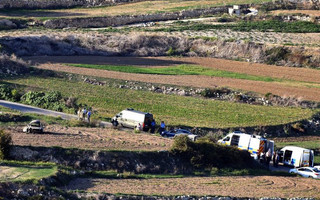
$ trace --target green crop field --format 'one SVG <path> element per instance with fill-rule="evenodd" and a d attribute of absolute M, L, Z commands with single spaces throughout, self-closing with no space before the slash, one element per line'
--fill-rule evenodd
<path fill-rule="evenodd" d="M 55 164 L 47 163 L 33 163 L 29 162 L 9 161 L 0 161 L 0 182 L 17 182 L 15 181 L 22 182 L 28 182 L 30 181 L 35 182 L 43 178 L 45 178 L 53 175 L 57 173 L 58 169 L 58 168 Z"/>
<path fill-rule="evenodd" d="M 281 85 L 300 87 L 302 86 L 310 88 L 320 88 L 320 84 L 312 82 L 305 82 L 286 79 L 275 78 L 266 76 L 259 76 L 242 73 L 230 72 L 231 71 L 218 70 L 211 68 L 194 65 L 180 65 L 176 66 L 155 68 L 151 68 L 132 66 L 127 66 L 105 65 L 81 64 L 66 64 L 64 65 L 84 68 L 99 69 L 111 71 L 115 71 L 128 73 L 147 74 L 172 75 L 200 75 L 218 77 L 239 79 L 268 82 L 275 82 L 283 84 Z"/>
<path fill-rule="evenodd" d="M 101 65 L 79 64 L 65 64 L 67 65 L 77 67 L 91 68 L 96 69 L 100 69 L 112 71 L 116 71 L 130 73 L 150 74 L 171 75 L 203 75 L 208 76 L 223 77 L 241 79 L 260 81 L 271 82 L 276 81 L 280 81 L 280 79 L 268 77 L 250 75 L 246 74 L 226 71 L 221 70 L 217 70 L 210 68 L 200 66 L 192 65 L 181 65 L 169 67 L 153 68 L 149 68 L 133 66 L 125 66 L 105 65 Z"/>
<path fill-rule="evenodd" d="M 209 99 L 159 94 L 146 91 L 139 91 L 101 86 L 92 85 L 74 80 L 70 81 L 65 78 L 22 77 L 18 78 L 3 80 L 10 84 L 14 84 L 15 86 L 27 89 L 46 91 L 50 90 L 59 91 L 66 97 L 71 96 L 78 98 L 78 102 L 93 107 L 95 112 L 93 116 L 95 118 L 109 119 L 123 109 L 130 108 L 152 113 L 157 121 L 164 120 L 168 125 L 175 126 L 205 127 L 216 128 L 259 126 L 283 124 L 309 118 L 318 111 L 316 110 L 293 108 L 261 106 L 229 102 L 219 101 L 214 101 Z"/>

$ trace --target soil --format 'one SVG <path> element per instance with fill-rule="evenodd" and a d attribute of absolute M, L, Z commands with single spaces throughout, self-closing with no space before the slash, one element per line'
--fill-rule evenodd
<path fill-rule="evenodd" d="M 145 133 L 141 133 L 137 134 L 130 130 L 128 131 L 122 131 L 109 128 L 91 128 L 69 127 L 54 125 L 48 125 L 45 129 L 45 133 L 41 134 L 27 134 L 22 132 L 22 127 L 10 127 L 9 130 L 12 135 L 14 145 L 29 146 L 39 146 L 50 147 L 57 146 L 65 148 L 74 148 L 96 150 L 123 150 L 134 151 L 138 150 L 147 151 L 151 151 L 168 150 L 171 146 L 173 140 Z"/>
<path fill-rule="evenodd" d="M 303 14 L 313 16 L 320 16 L 320 11 L 318 10 L 277 10 L 270 12 L 275 15 L 284 14 Z"/>
<path fill-rule="evenodd" d="M 121 193 L 125 194 L 168 195 L 193 195 L 202 196 L 207 195 L 241 197 L 279 197 L 283 198 L 304 197 L 320 198 L 320 188 L 319 181 L 310 178 L 292 177 L 259 176 L 234 176 L 232 177 L 192 177 L 182 178 L 160 179 L 101 179 L 79 178 L 71 181 L 68 187 L 69 190 L 85 190 L 89 192 Z"/>
<path fill-rule="evenodd" d="M 206 88 L 210 88 L 218 86 L 223 87 L 228 87 L 265 94 L 269 92 L 284 97 L 293 97 L 305 100 L 320 101 L 320 89 L 296 84 L 292 84 L 277 82 L 270 82 L 254 81 L 239 79 L 202 76 L 188 75 L 181 76 L 163 75 L 138 74 L 115 72 L 111 71 L 73 67 L 67 66 L 58 63 L 80 63 L 101 64 L 103 63 L 117 65 L 132 65 L 131 60 L 133 60 L 134 65 L 154 67 L 159 66 L 166 66 L 179 64 L 183 63 L 200 65 L 217 69 L 241 73 L 278 78 L 282 78 L 290 80 L 320 83 L 320 75 L 318 70 L 302 68 L 296 68 L 284 67 L 233 61 L 210 58 L 201 58 L 197 57 L 191 58 L 173 58 L 167 57 L 147 58 L 129 58 L 116 57 L 76 56 L 70 57 L 49 57 L 25 58 L 36 62 L 45 63 L 38 66 L 39 68 L 80 74 L 90 76 L 136 81 L 187 86 Z M 165 63 L 159 64 L 159 60 Z"/>
<path fill-rule="evenodd" d="M 298 137 L 287 137 L 273 138 L 272 140 L 276 141 L 275 142 L 275 143 L 280 142 L 294 142 L 311 141 L 319 141 L 319 145 L 320 143 L 320 136 L 302 136 Z M 319 147 L 320 149 L 320 144 Z"/>

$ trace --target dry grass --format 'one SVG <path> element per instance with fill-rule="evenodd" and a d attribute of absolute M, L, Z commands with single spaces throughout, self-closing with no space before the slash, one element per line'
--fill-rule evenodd
<path fill-rule="evenodd" d="M 313 16 L 320 16 L 320 10 L 278 10 L 270 12 L 274 15 L 278 15 L 285 14 L 285 15 L 290 14 L 288 15 L 297 14 L 303 14 Z"/>

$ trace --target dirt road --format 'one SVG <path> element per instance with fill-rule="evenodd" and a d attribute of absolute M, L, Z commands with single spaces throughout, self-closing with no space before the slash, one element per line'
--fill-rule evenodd
<path fill-rule="evenodd" d="M 289 96 L 307 100 L 320 101 L 320 88 L 310 87 L 297 84 L 288 85 L 280 82 L 269 82 L 255 81 L 240 79 L 190 75 L 179 76 L 165 75 L 135 74 L 93 69 L 66 66 L 58 63 L 73 63 L 108 64 L 119 65 L 132 64 L 129 58 L 115 57 L 93 57 L 84 56 L 76 57 L 49 57 L 25 58 L 36 62 L 45 63 L 38 66 L 39 68 L 93 76 L 108 78 L 164 84 L 168 84 L 206 88 L 210 88 L 218 86 L 223 86 L 265 94 L 269 92 L 281 96 Z M 177 58 L 161 57 L 159 58 L 132 58 L 134 65 L 149 67 L 166 66 L 175 65 L 178 63 L 195 64 L 222 70 L 262 76 L 267 76 L 277 78 L 284 78 L 290 80 L 320 83 L 320 74 L 318 70 L 302 68 L 295 68 L 272 66 L 266 65 L 209 58 Z"/>
<path fill-rule="evenodd" d="M 108 128 L 90 128 L 68 127 L 54 125 L 50 125 L 45 128 L 45 134 L 30 134 L 22 133 L 22 127 L 14 127 L 8 128 L 12 135 L 14 145 L 29 146 L 41 146 L 50 147 L 57 146 L 65 148 L 74 148 L 96 150 L 134 150 L 151 151 L 168 150 L 171 146 L 173 140 L 144 133 L 136 134 L 131 131 L 121 131 Z"/>
<path fill-rule="evenodd" d="M 279 197 L 283 198 L 304 197 L 309 197 L 320 198 L 320 187 L 319 180 L 315 180 L 310 178 L 290 177 L 258 176 L 255 177 L 251 176 L 234 176 L 232 177 L 198 177 L 155 179 L 97 179 L 81 178 L 71 181 L 68 187 L 69 190 L 84 190 L 92 192 L 120 193 L 129 194 L 138 194 L 176 196 L 176 195 L 219 196 L 246 197 Z"/>

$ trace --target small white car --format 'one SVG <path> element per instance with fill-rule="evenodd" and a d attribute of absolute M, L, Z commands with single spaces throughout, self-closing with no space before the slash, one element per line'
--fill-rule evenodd
<path fill-rule="evenodd" d="M 313 167 L 317 169 L 320 171 L 320 165 L 316 166 Z"/>
<path fill-rule="evenodd" d="M 195 141 L 198 139 L 198 135 L 193 134 L 189 131 L 184 129 L 172 129 L 174 130 L 164 131 L 160 134 L 164 137 L 172 138 L 176 137 L 180 135 L 187 135 L 187 136 L 190 140 Z"/>
<path fill-rule="evenodd" d="M 41 122 L 39 121 L 41 120 L 34 120 L 32 121 L 28 124 L 28 125 L 23 128 L 23 132 L 30 133 L 43 133 L 44 128 Z"/>
<path fill-rule="evenodd" d="M 298 174 L 304 177 L 310 177 L 318 179 L 320 179 L 320 170 L 316 169 L 318 168 L 310 167 L 300 167 L 302 168 L 297 168 L 291 169 L 290 168 L 289 173 L 293 173 Z"/>

